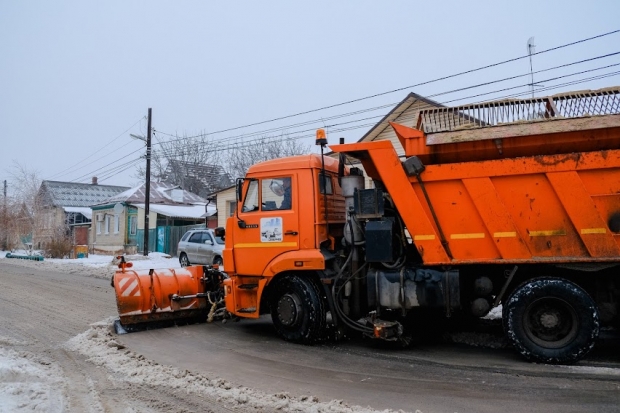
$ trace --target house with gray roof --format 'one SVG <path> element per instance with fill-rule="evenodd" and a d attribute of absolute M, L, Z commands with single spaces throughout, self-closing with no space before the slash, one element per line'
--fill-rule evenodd
<path fill-rule="evenodd" d="M 38 237 L 36 247 L 41 248 L 53 237 L 56 231 L 68 228 L 75 245 L 89 245 L 89 236 L 88 231 L 92 217 L 91 205 L 95 204 L 129 189 L 123 186 L 101 185 L 97 183 L 97 178 L 93 176 L 91 184 L 59 181 L 43 180 L 37 195 L 37 203 L 42 212 L 41 226 Z"/>
<path fill-rule="evenodd" d="M 215 205 L 209 205 L 207 200 L 176 185 L 164 182 L 150 182 L 149 209 L 149 251 L 155 251 L 175 255 L 178 241 L 188 228 L 194 226 L 205 226 L 206 217 L 215 213 Z M 91 224 L 92 242 L 92 248 L 96 253 L 111 254 L 127 253 L 134 254 L 143 251 L 146 185 L 143 184 L 112 196 L 92 206 L 93 220 Z"/>

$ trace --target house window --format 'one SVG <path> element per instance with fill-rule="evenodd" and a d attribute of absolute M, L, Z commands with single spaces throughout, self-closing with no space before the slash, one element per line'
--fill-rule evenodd
<path fill-rule="evenodd" d="M 109 234 L 110 221 L 110 217 L 109 215 L 105 215 L 105 221 L 104 228 L 105 234 Z"/>
<path fill-rule="evenodd" d="M 101 234 L 101 231 L 102 221 L 97 221 L 96 224 L 96 232 L 97 234 Z"/>
<path fill-rule="evenodd" d="M 228 216 L 230 217 L 234 215 L 236 210 L 237 202 L 235 201 L 229 201 L 228 204 L 229 208 L 228 209 Z"/>
<path fill-rule="evenodd" d="M 132 235 L 136 235 L 137 233 L 137 216 L 133 215 L 129 216 L 129 226 L 130 230 L 129 234 Z"/>
<path fill-rule="evenodd" d="M 119 215 L 115 214 L 114 217 L 114 233 L 117 234 L 120 232 L 120 219 Z"/>

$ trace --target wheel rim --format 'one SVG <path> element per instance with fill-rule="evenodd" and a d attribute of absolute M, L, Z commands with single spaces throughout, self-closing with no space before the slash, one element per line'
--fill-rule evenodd
<path fill-rule="evenodd" d="M 575 339 L 578 333 L 579 327 L 578 317 L 574 309 L 570 304 L 563 300 L 558 298 L 542 298 L 531 303 L 526 309 L 524 316 L 524 321 L 525 331 L 529 339 L 541 347 L 550 348 L 561 348 Z"/>
<path fill-rule="evenodd" d="M 181 258 L 181 266 L 184 267 L 188 266 L 189 265 L 189 261 L 186 255 L 183 255 Z"/>
<path fill-rule="evenodd" d="M 278 300 L 277 307 L 277 313 L 278 319 L 281 323 L 283 325 L 287 327 L 292 327 L 298 324 L 302 317 L 303 311 L 299 297 L 295 294 L 285 294 Z"/>

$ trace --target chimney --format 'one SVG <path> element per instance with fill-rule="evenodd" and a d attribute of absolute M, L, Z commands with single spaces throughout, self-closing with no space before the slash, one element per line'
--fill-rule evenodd
<path fill-rule="evenodd" d="M 98 184 L 97 179 L 96 175 L 95 177 L 94 175 L 92 178 L 92 185 L 96 185 Z"/>

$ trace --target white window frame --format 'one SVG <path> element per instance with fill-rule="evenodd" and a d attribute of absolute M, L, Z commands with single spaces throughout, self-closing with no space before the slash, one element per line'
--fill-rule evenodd
<path fill-rule="evenodd" d="M 110 216 L 106 214 L 105 217 L 105 229 L 104 227 L 105 234 L 109 234 L 110 222 Z"/>
<path fill-rule="evenodd" d="M 120 231 L 120 218 L 118 214 L 115 214 L 114 217 L 114 234 L 118 234 Z"/>
<path fill-rule="evenodd" d="M 101 234 L 101 227 L 102 221 L 98 221 L 97 219 L 96 224 L 96 232 L 97 234 Z"/>

